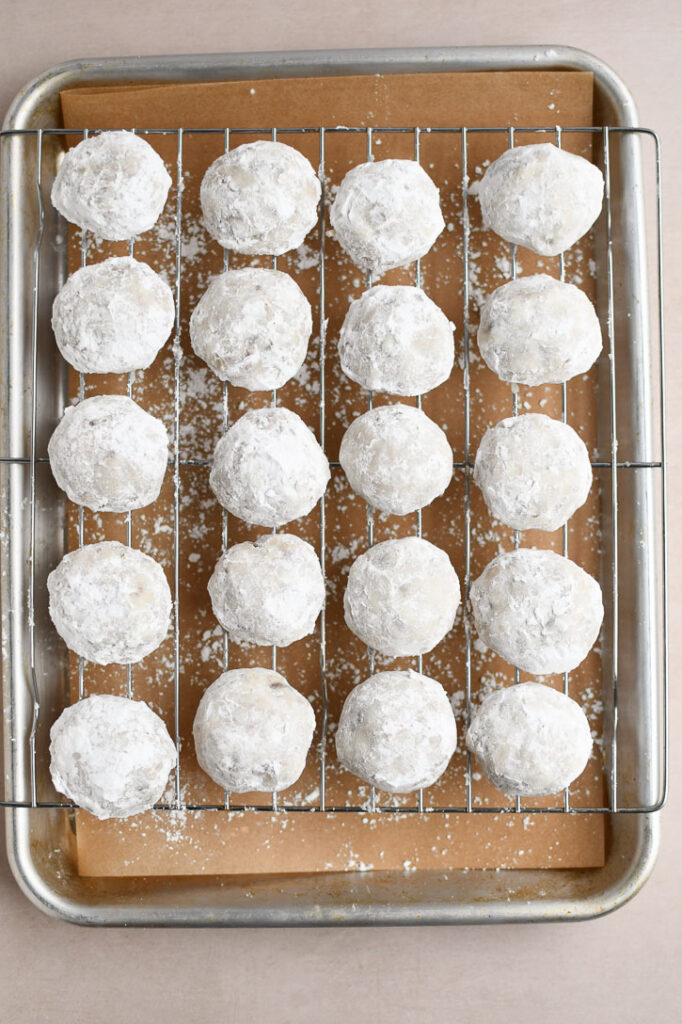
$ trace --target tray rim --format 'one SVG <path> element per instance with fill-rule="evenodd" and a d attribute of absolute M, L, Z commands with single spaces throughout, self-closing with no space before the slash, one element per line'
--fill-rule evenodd
<path fill-rule="evenodd" d="M 61 88 L 131 81 L 168 81 L 193 74 L 204 79 L 244 78 L 410 72 L 534 70 L 578 70 L 591 72 L 614 109 L 618 126 L 637 127 L 639 123 L 633 97 L 622 79 L 604 62 L 586 51 L 566 46 L 476 46 L 290 51 L 266 51 L 254 53 L 171 55 L 73 60 L 52 66 L 24 86 L 12 102 L 4 119 L 3 129 L 34 127 L 31 122 L 40 103 L 57 100 Z M 592 919 L 617 909 L 639 892 L 653 869 L 660 840 L 660 817 L 657 813 L 637 815 L 637 853 L 624 876 L 595 896 L 582 899 L 506 902 L 502 901 L 419 904 L 375 902 L 361 905 L 337 903 L 333 908 L 310 905 L 279 908 L 214 906 L 209 916 L 205 907 L 78 903 L 53 891 L 41 876 L 31 850 L 29 810 L 9 807 L 6 811 L 8 860 L 16 881 L 27 897 L 44 912 L 70 922 L 91 925 L 238 925 L 377 924 L 519 922 Z"/>
<path fill-rule="evenodd" d="M 137 78 L 142 80 L 169 81 L 177 71 L 184 74 L 201 72 L 218 80 L 228 71 L 238 72 L 242 79 L 262 77 L 263 72 L 274 67 L 298 77 L 319 74 L 323 70 L 330 75 L 367 74 L 369 62 L 381 64 L 383 73 L 451 71 L 482 71 L 485 64 L 485 71 L 561 69 L 592 72 L 612 102 L 619 116 L 618 125 L 636 128 L 639 124 L 635 100 L 621 77 L 606 63 L 587 51 L 569 46 L 525 46 L 501 45 L 493 46 L 377 48 L 323 50 L 264 51 L 186 55 L 129 56 L 70 60 L 53 66 L 32 79 L 19 91 L 8 108 L 3 124 L 4 130 L 26 127 L 35 105 L 46 93 L 54 95 L 67 86 L 86 85 Z M 281 73 L 270 77 L 287 77 Z"/>
<path fill-rule="evenodd" d="M 78 925 L 96 927 L 256 927 L 449 925 L 466 924 L 524 924 L 592 920 L 614 912 L 636 896 L 649 878 L 654 868 L 660 843 L 660 813 L 638 815 L 638 858 L 624 878 L 605 888 L 599 895 L 573 900 L 480 901 L 414 904 L 379 901 L 373 903 L 335 902 L 333 906 L 310 902 L 304 905 L 298 902 L 275 908 L 213 905 L 209 912 L 206 907 L 113 903 L 95 905 L 64 897 L 48 886 L 38 871 L 31 855 L 28 820 L 23 824 L 20 818 L 36 812 L 29 809 L 10 808 L 6 811 L 8 860 L 18 886 L 31 903 L 49 916 Z M 521 872 L 509 870 L 506 874 L 517 877 Z"/>

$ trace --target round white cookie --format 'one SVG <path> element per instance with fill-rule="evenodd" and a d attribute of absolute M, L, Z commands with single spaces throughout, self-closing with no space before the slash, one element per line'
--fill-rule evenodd
<path fill-rule="evenodd" d="M 241 145 L 216 159 L 207 170 L 201 183 L 200 197 L 205 227 L 217 242 L 225 248 L 244 254 L 282 254 L 301 245 L 309 231 L 317 224 L 317 207 L 321 193 L 320 182 L 310 162 L 294 148 L 279 142 L 257 141 Z"/>
<path fill-rule="evenodd" d="M 88 137 L 65 153 L 52 187 L 51 197 L 53 205 L 68 221 L 107 240 L 125 240 L 153 228 L 164 207 L 172 181 L 161 158 L 144 139 L 127 131 L 110 131 Z"/>
<path fill-rule="evenodd" d="M 253 391 L 279 389 L 296 374 L 305 360 L 312 328 L 312 315 L 309 303 L 292 277 L 276 270 L 260 268 L 245 268 L 226 272 L 214 278 L 192 313 L 190 321 L 190 339 L 195 352 L 221 380 Z"/>
<path fill-rule="evenodd" d="M 519 278 L 496 289 L 483 303 L 477 338 L 480 353 L 487 365 L 503 381 L 534 386 L 546 383 L 562 383 L 589 370 L 600 354 L 602 347 L 601 328 L 594 308 L 585 294 L 575 286 L 541 274 Z"/>
<path fill-rule="evenodd" d="M 560 792 L 584 771 L 592 749 L 592 738 L 588 721 L 580 706 L 566 695 L 540 683 L 526 682 L 495 691 L 487 696 L 473 714 L 466 736 L 467 747 L 476 757 L 485 775 L 492 784 L 508 796 L 542 796 Z"/>
<path fill-rule="evenodd" d="M 330 221 L 340 245 L 358 267 L 379 276 L 388 270 L 411 262 L 425 255 L 445 227 L 441 211 L 438 189 L 423 168 L 414 160 L 388 159 L 358 164 L 346 174 L 340 185 L 330 211 Z"/>
<path fill-rule="evenodd" d="M 389 656 L 398 657 L 424 654 L 437 645 L 452 627 L 460 598 L 459 580 L 446 553 L 426 540 L 414 537 L 382 541 L 357 558 L 351 566 L 344 597 L 345 620 L 350 629 L 369 647 Z"/>
<path fill-rule="evenodd" d="M 93 695 L 66 708 L 52 726 L 50 732 L 50 771 L 55 788 L 74 802 L 100 819 L 125 818 L 146 811 L 159 801 L 166 787 L 170 773 L 177 763 L 177 752 L 164 723 L 145 703 L 111 695 Z"/>
<path fill-rule="evenodd" d="M 91 662 L 105 665 L 113 663 L 124 664 L 138 662 L 160 645 L 167 634 L 172 606 L 170 590 L 162 566 L 142 552 L 112 540 L 85 546 L 66 554 L 57 567 L 48 575 L 49 612 L 57 631 L 70 649 Z"/>
<path fill-rule="evenodd" d="M 262 645 L 286 646 L 313 632 L 325 598 L 325 588 L 320 562 L 311 545 L 296 536 L 280 533 L 261 536 L 254 542 L 245 542 L 232 546 L 219 559 L 208 584 L 214 614 L 223 628 L 235 639 Z"/>
<path fill-rule="evenodd" d="M 288 788 L 298 779 L 304 769 L 315 726 L 315 717 L 310 703 L 277 672 L 262 668 L 246 668 L 226 671 L 204 692 L 195 717 L 193 729 L 196 752 L 200 767 L 227 792 L 278 791 Z"/>
<path fill-rule="evenodd" d="M 125 373 L 149 367 L 170 335 L 175 319 L 173 295 L 167 284 L 147 265 L 129 257 L 112 257 L 102 262 L 81 268 L 69 277 L 54 300 L 52 312 L 52 326 L 58 347 L 64 359 L 77 370 L 84 373 Z"/>
<path fill-rule="evenodd" d="M 439 308 L 421 289 L 410 286 L 387 286 L 379 285 L 368 290 L 358 299 L 352 302 L 344 320 L 339 339 L 339 352 L 342 369 L 347 376 L 368 390 L 404 396 L 415 396 L 430 391 L 449 378 L 454 362 L 453 326 Z"/>
<path fill-rule="evenodd" d="M 470 596 L 474 620 L 481 640 L 511 664 L 524 671 L 544 675 L 571 671 L 585 658 L 597 638 L 603 618 L 602 592 L 598 582 L 572 561 L 551 551 L 522 548 L 495 556 L 471 587 Z"/>
<path fill-rule="evenodd" d="M 380 789 L 392 793 L 404 793 L 432 785 L 445 771 L 456 747 L 457 737 L 456 723 L 450 702 L 441 684 L 426 676 L 410 670 L 379 672 L 351 690 L 343 706 L 336 735 L 337 756 L 344 767 L 360 778 Z"/>
<path fill-rule="evenodd" d="M 592 480 L 592 471 L 587 448 L 579 436 L 569 425 L 541 414 L 531 413 L 505 419 L 485 432 L 476 455 L 473 479 L 481 489 L 490 513 L 504 524 L 518 530 L 537 529 L 551 532 L 562 526 L 587 498 Z"/>
<path fill-rule="evenodd" d="M 313 434 L 297 414 L 284 407 L 249 410 L 231 426 L 217 444 L 210 476 L 210 485 L 219 502 L 230 512 L 249 523 L 262 526 L 277 527 L 308 514 L 324 493 L 330 477 L 328 461 Z"/>
<path fill-rule="evenodd" d="M 123 512 L 143 507 L 157 500 L 166 470 L 168 457 L 168 436 L 163 422 L 145 411 L 128 397 L 116 395 L 98 395 L 68 407 L 49 441 L 48 452 L 51 469 L 57 483 L 74 503 L 85 506 L 94 511 Z"/>
<path fill-rule="evenodd" d="M 488 167 L 478 186 L 478 193 L 484 225 L 509 242 L 524 246 L 541 255 L 554 256 L 569 248 L 589 230 L 601 212 L 604 189 L 604 180 L 601 171 L 587 160 L 549 143 L 541 143 L 508 149 Z"/>
<path fill-rule="evenodd" d="M 354 420 L 344 434 L 338 458 L 352 488 L 375 508 L 388 513 L 403 515 L 429 504 L 449 486 L 453 470 L 453 453 L 445 433 L 419 409 L 401 403 L 373 408 Z"/>

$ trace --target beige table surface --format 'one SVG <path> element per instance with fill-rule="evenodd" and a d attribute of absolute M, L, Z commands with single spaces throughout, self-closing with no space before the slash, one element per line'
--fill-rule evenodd
<path fill-rule="evenodd" d="M 34 909 L 19 892 L 0 852 L 0 1024 L 94 1024 L 176 1022 L 335 1024 L 339 1022 L 464 1022 L 536 1024 L 591 1021 L 642 1024 L 682 1021 L 682 949 L 680 853 L 682 798 L 678 783 L 682 762 L 677 742 L 682 710 L 678 681 L 682 650 L 677 610 L 681 594 L 682 528 L 674 511 L 681 494 L 682 433 L 681 260 L 676 258 L 681 222 L 682 133 L 678 127 L 682 65 L 682 2 L 676 0 L 485 0 L 464 4 L 449 0 L 135 0 L 0 0 L 0 107 L 4 110 L 17 90 L 37 73 L 65 59 L 106 55 L 388 46 L 529 43 L 567 44 L 592 51 L 619 71 L 637 99 L 641 121 L 662 134 L 666 169 L 667 297 L 671 560 L 672 796 L 664 814 L 662 851 L 652 879 L 634 902 L 607 918 L 584 924 L 466 928 L 204 931 L 93 931 L 55 922 Z"/>

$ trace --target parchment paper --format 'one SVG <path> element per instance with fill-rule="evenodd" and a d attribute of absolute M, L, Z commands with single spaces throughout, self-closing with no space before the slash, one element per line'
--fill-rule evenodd
<path fill-rule="evenodd" d="M 166 875 L 395 869 L 599 866 L 604 861 L 604 823 L 601 815 L 271 814 L 178 811 L 149 813 L 125 822 L 99 822 L 85 812 L 76 813 L 79 869 L 83 875 Z M 61 94 L 66 128 L 278 128 L 325 125 L 423 126 L 584 125 L 592 124 L 592 77 L 584 72 L 513 72 L 378 76 L 74 89 Z M 190 726 L 201 694 L 223 669 L 223 638 L 212 614 L 205 586 L 221 549 L 221 513 L 208 488 L 208 466 L 198 465 L 181 469 L 180 598 L 180 711 L 182 796 L 187 803 L 219 803 L 224 795 L 196 766 Z M 221 138 L 186 135 L 183 143 L 181 341 L 183 355 L 180 442 L 182 460 L 208 460 L 223 428 L 222 387 L 190 349 L 187 318 L 212 276 L 222 270 L 223 253 L 199 224 L 198 191 L 203 172 L 224 147 Z M 342 471 L 334 468 L 327 496 L 327 678 L 329 694 L 327 801 L 334 805 L 366 802 L 369 790 L 336 764 L 332 735 L 345 694 L 369 674 L 365 650 L 343 623 L 342 597 L 349 564 L 366 548 L 365 505 L 349 489 Z M 421 133 L 421 161 L 440 189 L 447 228 L 422 263 L 424 288 L 455 323 L 458 360 L 450 380 L 424 398 L 424 410 L 447 430 L 456 461 L 464 460 L 461 139 Z M 509 277 L 509 247 L 481 227 L 477 202 L 470 198 L 471 440 L 471 456 L 487 426 L 512 413 L 512 394 L 479 359 L 474 336 L 481 298 Z M 340 373 L 336 351 L 337 334 L 350 300 L 365 290 L 363 278 L 328 234 L 326 267 L 327 455 L 335 461 L 344 428 L 366 408 L 366 395 Z M 453 631 L 424 661 L 424 671 L 440 680 L 453 698 L 460 732 L 459 748 L 445 777 L 426 793 L 426 808 L 464 803 L 464 631 L 461 611 Z M 318 235 L 313 231 L 299 251 L 280 258 L 279 267 L 295 276 L 316 310 L 314 336 L 304 370 L 279 392 L 279 399 L 317 429 L 319 392 Z M 303 777 L 280 798 L 286 804 L 318 802 L 321 703 L 318 635 L 278 652 L 278 669 L 312 700 L 319 726 Z M 447 550 L 461 578 L 464 573 L 464 473 L 457 469 L 448 492 L 424 511 L 424 536 Z M 133 543 L 160 560 L 172 581 L 172 473 L 170 468 L 158 502 L 133 516 Z M 162 647 L 133 670 L 134 695 L 151 703 L 173 730 L 173 643 L 170 635 Z M 133 397 L 172 427 L 173 360 L 170 342 L 150 370 L 135 377 Z M 569 555 L 590 572 L 599 573 L 599 473 L 588 501 L 569 523 Z M 476 577 L 498 550 L 512 547 L 511 533 L 490 519 L 477 487 L 472 484 L 472 578 Z M 174 224 L 177 191 L 173 188 L 159 226 L 136 242 L 135 252 L 174 282 Z M 596 649 L 570 677 L 570 693 L 586 707 L 597 741 L 601 735 L 601 663 Z M 592 450 L 596 443 L 596 376 L 592 373 L 568 386 L 568 418 Z M 365 159 L 365 137 L 327 134 L 325 171 L 330 195 L 350 166 Z M 513 683 L 513 669 L 476 644 L 472 658 L 473 702 L 492 687 Z M 598 742 L 584 775 L 572 788 L 572 806 L 593 806 L 602 802 L 601 752 Z M 500 135 L 470 135 L 468 173 L 472 181 L 508 144 Z M 559 387 L 519 389 L 519 409 L 561 415 Z M 86 692 L 125 692 L 125 668 L 86 666 Z M 593 295 L 589 244 L 585 241 L 566 257 L 566 277 Z M 85 541 L 124 537 L 124 516 L 85 514 Z M 412 136 L 374 135 L 374 158 L 414 156 Z M 414 532 L 416 518 L 376 515 L 375 540 Z M 229 666 L 269 664 L 270 649 L 229 644 Z M 230 418 L 269 401 L 271 396 L 230 388 Z M 503 807 L 510 803 L 481 777 L 474 763 L 474 804 Z M 520 249 L 518 271 L 558 274 L 558 260 L 540 260 Z M 88 376 L 87 394 L 125 391 L 124 377 Z M 318 511 L 285 528 L 319 544 Z M 313 135 L 282 137 L 318 165 L 318 140 Z M 561 532 L 524 534 L 524 545 L 561 549 Z M 148 137 L 175 175 L 176 139 Z M 127 251 L 125 247 L 89 239 L 88 261 Z M 257 536 L 261 531 L 229 517 L 230 543 Z M 413 269 L 385 274 L 384 283 L 412 282 Z M 72 232 L 71 269 L 79 265 L 79 233 Z M 578 137 L 564 136 L 566 146 L 589 156 Z M 230 256 L 230 266 L 269 262 Z M 378 658 L 377 667 L 415 663 Z M 264 803 L 268 795 L 254 794 L 239 801 Z M 232 145 L 266 135 L 233 136 Z M 76 545 L 75 512 L 71 519 L 70 544 Z M 536 804 L 560 807 L 559 795 Z M 538 140 L 518 132 L 517 144 Z M 414 805 L 415 795 L 397 799 Z"/>

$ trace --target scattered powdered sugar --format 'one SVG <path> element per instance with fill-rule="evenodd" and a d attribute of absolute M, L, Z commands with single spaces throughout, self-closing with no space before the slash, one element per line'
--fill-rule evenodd
<path fill-rule="evenodd" d="M 361 296 L 365 282 L 340 252 L 331 229 L 325 257 L 328 271 L 327 310 L 327 452 L 331 459 L 342 432 L 362 408 L 363 395 L 338 374 L 336 351 L 339 327 L 350 299 Z M 512 404 L 489 400 L 475 336 L 477 311 L 494 285 L 507 279 L 512 265 L 502 246 L 472 222 L 470 240 L 470 383 L 474 428 L 472 456 L 478 439 L 477 418 L 490 422 L 509 414 Z M 183 325 L 185 357 L 181 368 L 180 458 L 210 460 L 223 423 L 222 387 L 207 367 L 199 367 L 191 354 Z M 327 801 L 370 807 L 370 788 L 345 774 L 332 752 L 339 697 L 370 675 L 364 652 L 344 639 L 338 645 L 329 616 L 327 620 L 327 685 L 331 701 L 327 737 Z M 351 494 L 342 471 L 335 467 L 327 492 L 327 609 L 339 608 L 350 563 L 366 549 L 366 537 L 338 526 L 364 506 Z M 208 467 L 182 469 L 180 499 L 182 526 L 181 573 L 190 565 L 200 587 L 220 549 L 218 534 L 207 559 L 206 524 L 215 520 L 215 500 L 204 488 Z M 182 670 L 183 706 L 196 702 L 208 678 L 215 678 L 223 658 L 223 633 L 206 602 L 198 610 L 190 638 L 183 636 L 183 663 L 196 663 L 197 671 Z M 363 814 L 363 828 L 376 836 L 370 855 L 355 838 L 342 839 L 361 815 L 337 815 L 339 857 L 326 867 L 365 870 L 380 867 L 402 820 L 414 820 L 414 815 L 377 815 Z M 187 846 L 197 873 L 206 872 L 201 839 L 191 832 L 195 821 L 222 842 L 232 827 L 253 819 L 251 812 L 231 812 L 217 815 L 159 811 L 152 815 L 154 825 L 172 846 Z M 183 262 L 183 321 L 220 268 L 215 245 L 199 221 L 184 213 L 181 246 Z M 449 191 L 442 187 L 443 210 L 451 230 L 437 243 L 444 265 L 423 264 L 424 291 L 434 295 L 452 286 L 455 265 L 462 255 L 460 201 L 456 179 Z M 458 724 L 465 729 L 467 713 L 463 674 L 453 669 L 464 641 L 460 614 L 454 632 L 427 657 L 425 673 L 445 683 Z M 307 359 L 279 400 L 316 427 L 319 386 L 319 337 L 312 338 Z M 472 685 L 474 700 L 509 683 L 511 674 L 473 634 Z M 473 516 L 471 539 L 474 563 L 510 546 L 509 532 L 482 513 Z M 141 525 L 139 546 L 171 566 L 172 517 L 151 512 Z M 447 492 L 437 542 L 450 551 L 458 569 L 462 566 L 463 504 Z M 158 707 L 172 708 L 173 659 L 170 641 L 156 656 L 142 685 L 158 688 Z M 212 802 L 193 763 L 191 737 L 184 740 L 181 799 L 191 802 Z M 304 776 L 282 797 L 285 803 L 315 805 L 319 798 L 318 787 L 310 783 L 317 773 L 317 736 Z M 455 803 L 465 756 L 459 751 L 444 782 L 435 783 L 424 796 L 428 804 Z M 279 265 L 293 275 L 315 275 L 319 257 L 312 236 Z M 175 220 L 173 210 L 166 209 L 155 231 L 172 256 L 159 266 L 160 275 L 174 285 Z M 449 858 L 459 837 L 448 814 L 439 818 L 433 837 L 433 858 Z M 379 512 L 374 519 L 379 539 L 402 536 L 415 524 Z M 276 814 L 256 816 L 276 832 L 294 832 L 299 815 Z M 234 422 L 255 403 L 243 391 L 229 391 L 229 422 Z M 139 377 L 140 403 L 173 426 L 168 403 L 163 398 L 147 403 L 143 376 Z M 316 686 L 317 636 L 305 648 L 312 667 L 310 677 L 289 680 L 296 686 Z M 566 281 L 580 280 L 582 254 L 578 248 L 565 257 Z M 263 661 L 263 648 L 243 644 L 230 648 L 230 656 Z M 158 355 L 172 395 L 173 363 L 170 347 Z M 594 729 L 599 729 L 600 702 L 585 695 L 585 707 Z M 463 349 L 459 347 L 451 394 L 461 396 Z M 474 786 L 473 803 L 484 806 L 500 798 Z M 414 807 L 415 794 L 392 796 L 388 803 Z M 540 394 L 554 395 L 549 388 L 534 394 L 521 390 L 520 401 L 537 401 Z M 599 522 L 590 518 L 578 526 L 598 534 Z M 419 865 L 419 853 L 406 855 L 407 871 Z M 320 723 L 321 695 L 310 697 Z M 451 439 L 458 459 L 462 439 L 454 432 Z M 392 659 L 377 657 L 377 667 L 393 667 Z M 313 302 L 316 289 L 309 276 L 306 293 Z M 457 470 L 453 490 L 458 496 L 463 474 Z M 514 824 L 501 816 L 491 816 L 502 827 Z M 455 281 L 453 295 L 462 294 L 461 281 Z M 481 783 L 481 772 L 473 771 L 473 783 Z M 125 828 L 139 829 L 135 818 Z M 457 338 L 463 337 L 458 316 Z M 548 272 L 554 272 L 554 263 L 547 261 Z M 309 523 L 301 523 L 307 539 Z M 309 517 L 314 529 L 317 512 Z M 424 519 L 428 537 L 432 525 Z M 91 520 L 99 530 L 103 521 Z M 238 256 L 229 266 L 241 265 Z M 588 789 L 581 781 L 581 796 Z"/>

